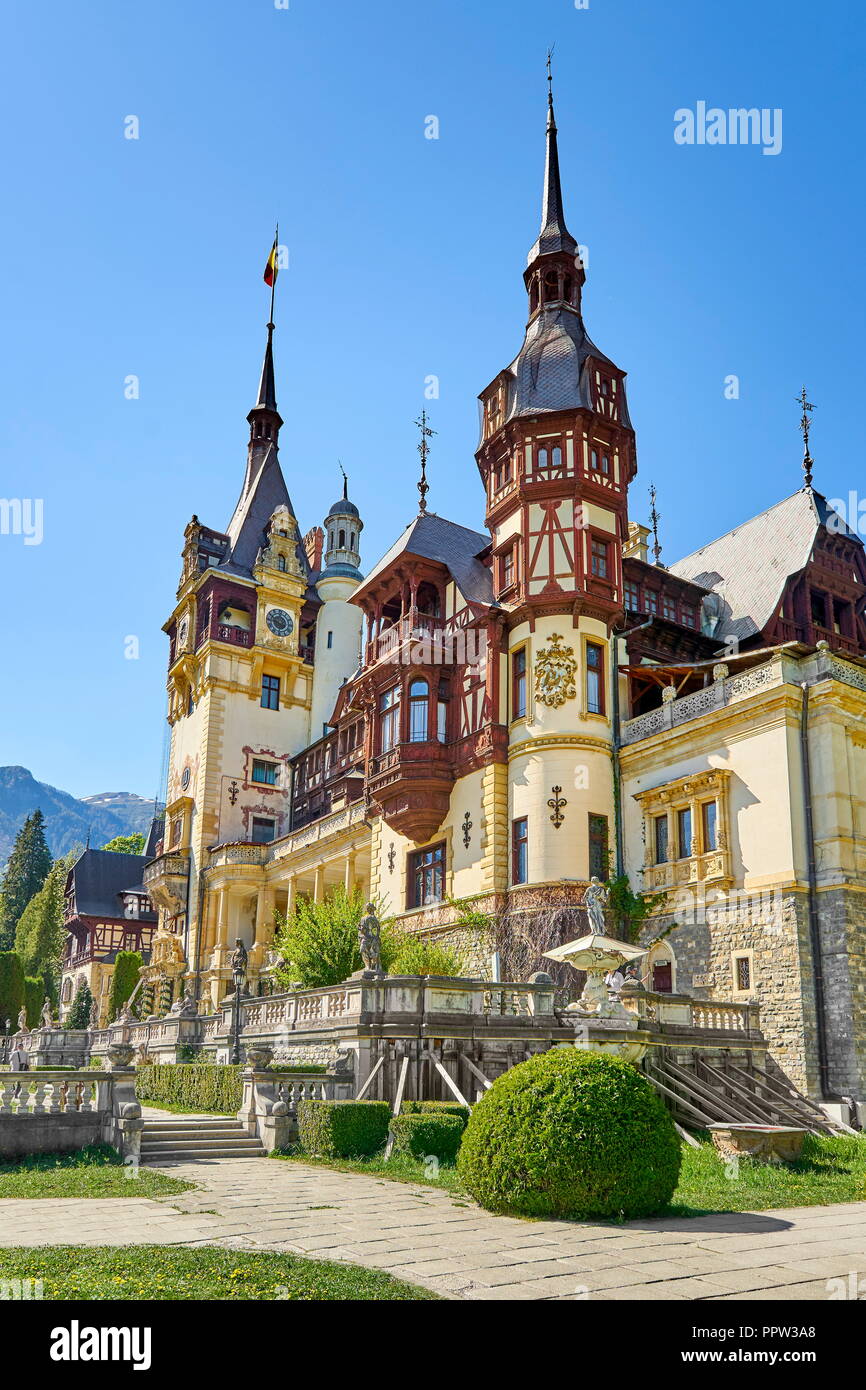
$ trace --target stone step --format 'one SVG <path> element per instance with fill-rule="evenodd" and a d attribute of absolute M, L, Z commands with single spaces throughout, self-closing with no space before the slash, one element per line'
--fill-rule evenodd
<path fill-rule="evenodd" d="M 145 1124 L 143 1134 L 149 1136 L 182 1137 L 186 1136 L 193 1137 L 205 1134 L 224 1134 L 245 1133 L 244 1128 L 236 1124 L 221 1126 L 208 1124 L 199 1126 L 167 1127 L 161 1126 L 152 1126 Z"/>
<path fill-rule="evenodd" d="M 262 1147 L 257 1136 L 250 1136 L 244 1133 L 227 1135 L 202 1137 L 196 1139 L 168 1140 L 164 1139 L 152 1140 L 143 1134 L 141 1146 L 142 1151 L 164 1151 L 170 1149 L 199 1149 L 217 1146 L 222 1147 Z"/>
<path fill-rule="evenodd" d="M 211 1149 L 173 1149 L 157 1153 L 142 1150 L 141 1161 L 159 1166 L 165 1163 L 181 1163 L 194 1161 L 227 1158 L 249 1158 L 266 1157 L 266 1151 L 260 1145 L 255 1148 L 241 1150 L 216 1146 Z"/>

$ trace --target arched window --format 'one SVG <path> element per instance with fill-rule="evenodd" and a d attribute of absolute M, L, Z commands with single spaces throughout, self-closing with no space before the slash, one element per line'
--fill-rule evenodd
<path fill-rule="evenodd" d="M 339 532 L 338 548 L 343 549 L 345 548 L 345 530 L 341 529 Z"/>
<path fill-rule="evenodd" d="M 558 277 L 556 271 L 549 271 L 544 275 L 543 286 L 543 298 L 545 302 L 554 302 L 559 296 L 559 290 Z"/>
<path fill-rule="evenodd" d="M 552 448 L 551 455 L 552 467 L 558 469 L 562 467 L 562 451 L 560 446 L 557 445 Z"/>
<path fill-rule="evenodd" d="M 396 747 L 399 742 L 399 722 L 400 712 L 399 687 L 395 687 L 383 693 L 380 699 L 380 752 L 384 754 Z"/>
<path fill-rule="evenodd" d="M 538 448 L 537 455 L 537 467 L 539 470 L 548 468 L 549 464 L 549 458 L 548 449 L 543 446 Z"/>
<path fill-rule="evenodd" d="M 409 690 L 409 738 L 411 742 L 422 742 L 427 740 L 428 734 L 429 687 L 426 681 L 418 679 L 411 682 Z"/>
<path fill-rule="evenodd" d="M 283 554 L 278 556 L 277 566 L 279 570 L 285 572 L 287 565 L 286 558 Z"/>
<path fill-rule="evenodd" d="M 354 551 L 355 547 L 355 534 L 353 530 L 350 534 L 350 549 Z"/>

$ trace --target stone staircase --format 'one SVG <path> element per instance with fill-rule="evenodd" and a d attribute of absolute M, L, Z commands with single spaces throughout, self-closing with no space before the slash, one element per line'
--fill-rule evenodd
<path fill-rule="evenodd" d="M 141 1138 L 141 1162 L 155 1165 L 209 1159 L 265 1157 L 266 1152 L 258 1137 L 250 1137 L 245 1130 L 234 1118 L 214 1116 L 180 1116 L 175 1119 L 146 1119 Z"/>

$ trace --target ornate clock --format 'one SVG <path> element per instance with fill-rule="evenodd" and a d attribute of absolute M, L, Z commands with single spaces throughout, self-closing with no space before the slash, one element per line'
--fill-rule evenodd
<path fill-rule="evenodd" d="M 292 632 L 294 624 L 291 615 L 284 610 L 277 608 L 270 608 L 266 616 L 266 623 L 271 632 L 278 636 L 283 637 L 287 636 Z"/>

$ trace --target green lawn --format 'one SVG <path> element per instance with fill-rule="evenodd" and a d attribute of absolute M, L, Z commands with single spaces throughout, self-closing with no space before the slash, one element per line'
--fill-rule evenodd
<path fill-rule="evenodd" d="M 121 1247 L 0 1248 L 0 1279 L 43 1280 L 42 1297 L 47 1300 L 63 1300 L 348 1301 L 386 1301 L 437 1300 L 437 1295 L 395 1279 L 383 1272 L 271 1252 L 246 1253 L 207 1246 L 192 1249 L 146 1245 Z"/>
<path fill-rule="evenodd" d="M 830 1137 L 806 1135 L 802 1157 L 794 1164 L 773 1165 L 741 1160 L 736 1172 L 721 1159 L 711 1142 L 704 1142 L 698 1150 L 684 1145 L 679 1183 L 667 1212 L 658 1215 L 695 1216 L 714 1212 L 759 1210 L 866 1200 L 866 1138 L 847 1136 Z M 440 1166 L 438 1173 L 430 1173 L 419 1160 L 398 1154 L 386 1162 L 381 1154 L 365 1159 L 319 1159 L 294 1151 L 273 1155 L 278 1158 L 399 1181 L 435 1186 L 469 1200 L 463 1191 L 454 1167 Z"/>
<path fill-rule="evenodd" d="M 724 1211 L 740 1211 L 866 1201 L 866 1138 L 842 1135 L 833 1137 L 806 1135 L 801 1157 L 795 1163 L 774 1165 L 741 1159 L 736 1170 L 726 1166 L 711 1143 L 702 1144 L 700 1150 L 685 1146 L 679 1183 L 671 1207 L 679 1215 L 694 1215 Z"/>
<path fill-rule="evenodd" d="M 194 1185 L 141 1166 L 135 1174 L 131 1166 L 125 1165 L 116 1151 L 108 1145 L 98 1145 L 70 1153 L 34 1155 L 18 1160 L 0 1163 L 0 1198 L 121 1198 L 158 1197 L 189 1191 Z"/>
<path fill-rule="evenodd" d="M 354 1172 L 396 1181 L 417 1183 L 442 1189 L 462 1195 L 462 1189 L 454 1166 L 439 1165 L 438 1172 L 434 1173 L 419 1160 L 404 1154 L 394 1154 L 387 1162 L 381 1153 L 370 1157 L 353 1159 L 329 1159 L 314 1157 L 304 1153 L 299 1149 L 272 1153 L 271 1157 L 283 1160 L 300 1162 L 313 1166 L 320 1166 L 343 1172 Z"/>

